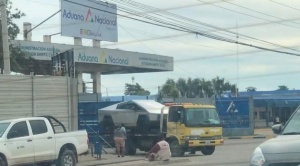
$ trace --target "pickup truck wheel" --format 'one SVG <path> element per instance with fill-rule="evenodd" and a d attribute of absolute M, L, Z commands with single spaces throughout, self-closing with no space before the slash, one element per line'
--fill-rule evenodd
<path fill-rule="evenodd" d="M 183 148 L 179 145 L 178 140 L 172 139 L 174 140 L 171 140 L 170 144 L 170 148 L 172 157 L 180 157 L 184 156 L 185 150 L 184 152 Z"/>
<path fill-rule="evenodd" d="M 0 166 L 7 166 L 7 164 L 3 157 L 1 155 L 0 157 Z"/>
<path fill-rule="evenodd" d="M 60 156 L 58 162 L 58 166 L 76 166 L 76 158 L 74 153 L 72 152 L 74 151 L 69 150 L 65 150 Z"/>
<path fill-rule="evenodd" d="M 201 152 L 205 155 L 209 155 L 213 154 L 215 150 L 215 146 L 205 146 L 207 147 L 203 147 L 201 150 Z"/>

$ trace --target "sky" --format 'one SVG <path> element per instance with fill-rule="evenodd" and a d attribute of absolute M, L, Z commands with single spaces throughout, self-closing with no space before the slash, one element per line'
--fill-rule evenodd
<path fill-rule="evenodd" d="M 130 51 L 170 56 L 174 58 L 174 71 L 167 72 L 151 73 L 105 75 L 101 76 L 102 92 L 103 96 L 124 95 L 125 83 L 132 83 L 132 78 L 134 78 L 134 83 L 139 83 L 144 89 L 149 90 L 152 94 L 156 94 L 159 86 L 162 86 L 168 78 L 176 80 L 179 78 L 202 78 L 209 80 L 218 76 L 223 78 L 232 84 L 237 84 L 240 91 L 245 91 L 248 86 L 255 87 L 260 91 L 277 90 L 279 85 L 285 85 L 290 89 L 300 89 L 300 57 L 293 55 L 272 52 L 211 39 L 199 35 L 172 30 L 124 18 L 118 16 L 118 42 L 114 43 L 110 42 L 101 42 L 101 47 L 112 49 L 120 49 Z M 237 0 L 230 0 L 226 2 L 219 0 L 178 0 L 166 1 L 156 0 L 140 0 L 135 2 L 137 2 L 179 15 L 238 33 L 238 41 L 258 46 L 276 50 L 300 54 L 300 1 L 294 0 L 278 1 L 280 0 L 253 0 L 249 1 Z M 18 8 L 27 15 L 15 21 L 19 26 L 22 32 L 23 22 L 31 22 L 33 27 L 38 24 L 60 9 L 60 0 L 11 0 L 13 4 L 13 8 Z M 32 31 L 32 41 L 43 41 L 43 35 L 54 34 L 60 32 L 60 13 Z M 237 40 L 237 36 L 207 27 L 197 25 L 197 28 L 210 33 Z M 68 37 L 57 35 L 52 37 L 52 43 L 73 44 L 74 42 L 72 37 Z M 83 45 L 88 46 L 92 46 L 92 40 L 83 39 Z M 84 81 L 91 82 L 90 76 L 84 75 Z M 23 40 L 23 34 L 21 33 L 17 39 Z M 246 38 L 241 35 L 246 35 L 252 37 L 252 39 Z M 272 45 L 261 42 L 262 40 L 274 44 Z M 253 40 L 253 37 L 260 40 Z"/>

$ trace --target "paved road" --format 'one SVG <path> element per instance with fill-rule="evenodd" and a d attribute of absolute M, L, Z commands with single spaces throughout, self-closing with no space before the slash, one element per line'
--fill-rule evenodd
<path fill-rule="evenodd" d="M 193 155 L 186 153 L 185 156 L 179 159 L 177 157 L 176 160 L 180 161 L 185 160 L 182 162 L 174 163 L 170 163 L 166 165 L 172 165 L 200 166 L 237 166 L 249 166 L 249 162 L 252 155 L 252 153 L 257 146 L 261 143 L 267 139 L 240 139 L 238 140 L 226 140 L 225 144 L 222 146 L 217 147 L 216 150 L 214 154 L 209 156 L 205 156 L 200 152 L 198 152 L 194 155 Z M 114 164 L 112 165 L 117 165 L 128 166 L 133 165 L 137 166 L 158 165 L 164 165 L 166 164 L 151 163 L 144 161 L 132 161 L 134 162 L 130 162 Z M 136 156 L 136 157 L 140 156 L 142 160 L 143 156 L 144 158 L 145 153 L 143 152 L 139 152 Z"/>
<path fill-rule="evenodd" d="M 257 146 L 261 143 L 267 139 L 243 139 L 241 140 L 226 140 L 225 144 L 222 146 L 217 147 L 215 152 L 213 155 L 207 156 L 203 156 L 200 151 L 199 153 L 198 151 L 196 155 L 190 155 L 186 157 L 190 159 L 191 163 L 185 164 L 188 165 L 195 165 L 216 166 L 249 166 L 249 162 L 251 158 L 252 154 L 252 153 Z"/>

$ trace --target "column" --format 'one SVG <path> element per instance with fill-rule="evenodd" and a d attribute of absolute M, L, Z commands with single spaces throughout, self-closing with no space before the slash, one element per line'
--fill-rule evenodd
<path fill-rule="evenodd" d="M 83 93 L 83 83 L 82 72 L 78 71 L 77 74 L 77 79 L 78 85 L 77 83 L 78 87 L 78 93 Z"/>
<path fill-rule="evenodd" d="M 74 45 L 82 45 L 82 38 L 76 37 L 74 37 Z"/>
<path fill-rule="evenodd" d="M 101 94 L 101 72 L 94 72 L 96 73 L 92 73 L 93 85 L 93 93 Z"/>
<path fill-rule="evenodd" d="M 24 22 L 23 25 L 23 32 L 24 30 L 23 34 L 24 40 L 26 40 L 31 41 L 32 39 L 32 31 L 30 31 L 31 29 L 31 23 L 27 22 Z M 31 32 L 28 32 L 29 31 Z"/>
<path fill-rule="evenodd" d="M 100 40 L 93 39 L 93 47 L 100 48 Z"/>
<path fill-rule="evenodd" d="M 49 35 L 44 35 L 43 38 L 43 42 L 50 43 L 51 43 L 51 36 Z"/>

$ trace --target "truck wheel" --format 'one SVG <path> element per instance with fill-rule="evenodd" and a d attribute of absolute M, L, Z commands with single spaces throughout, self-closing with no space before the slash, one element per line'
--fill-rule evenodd
<path fill-rule="evenodd" d="M 76 158 L 74 152 L 70 150 L 65 150 L 59 157 L 58 162 L 58 166 L 76 166 Z"/>
<path fill-rule="evenodd" d="M 215 150 L 215 146 L 205 146 L 207 147 L 203 147 L 201 150 L 201 152 L 205 155 L 209 155 L 213 154 Z"/>
<path fill-rule="evenodd" d="M 185 153 L 183 149 L 179 144 L 178 140 L 172 139 L 174 140 L 171 140 L 170 144 L 170 148 L 172 157 L 182 157 L 184 154 Z"/>
<path fill-rule="evenodd" d="M 196 149 L 191 149 L 190 154 L 196 154 Z"/>
<path fill-rule="evenodd" d="M 0 166 L 7 166 L 7 164 L 5 160 L 1 155 L 0 157 Z"/>
<path fill-rule="evenodd" d="M 128 155 L 135 155 L 136 153 L 136 147 L 133 142 L 132 140 L 128 139 L 127 138 L 125 145 L 125 154 Z"/>

